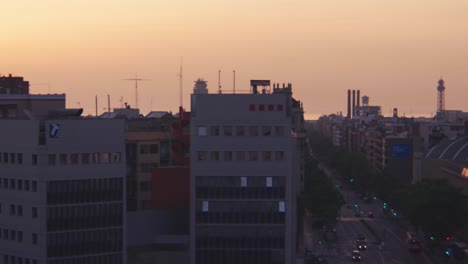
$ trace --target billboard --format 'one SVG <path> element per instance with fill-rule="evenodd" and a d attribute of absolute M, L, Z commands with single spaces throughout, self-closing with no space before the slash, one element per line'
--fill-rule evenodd
<path fill-rule="evenodd" d="M 411 155 L 411 145 L 409 144 L 393 144 L 391 148 L 391 156 L 394 157 L 410 157 Z"/>

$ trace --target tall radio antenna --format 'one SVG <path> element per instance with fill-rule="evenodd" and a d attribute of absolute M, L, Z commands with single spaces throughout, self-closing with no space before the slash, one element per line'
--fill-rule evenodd
<path fill-rule="evenodd" d="M 179 97 L 180 103 L 180 107 L 184 108 L 183 107 L 183 75 L 182 62 L 182 58 L 181 56 L 180 67 L 179 74 L 177 75 L 179 78 L 179 85 L 180 99 Z"/>
<path fill-rule="evenodd" d="M 138 76 L 136 72 L 135 74 L 135 78 L 124 79 L 124 80 L 135 81 L 135 108 L 138 109 L 138 81 L 149 80 L 151 79 L 146 79 L 138 78 Z"/>
<path fill-rule="evenodd" d="M 221 93 L 221 87 L 220 78 L 221 70 L 219 70 L 218 75 L 218 91 L 220 95 Z"/>

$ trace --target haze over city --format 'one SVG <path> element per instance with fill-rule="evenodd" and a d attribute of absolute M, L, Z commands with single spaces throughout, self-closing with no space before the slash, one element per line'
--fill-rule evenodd
<path fill-rule="evenodd" d="M 250 79 L 268 79 L 276 83 L 292 83 L 295 97 L 303 102 L 307 118 L 315 118 L 320 115 L 346 111 L 346 90 L 351 89 L 361 90 L 361 95 L 370 96 L 370 105 L 381 105 L 383 114 L 388 115 L 395 106 L 403 116 L 435 115 L 437 81 L 441 76 L 446 82 L 446 109 L 468 110 L 466 103 L 468 60 L 468 19 L 468 1 L 446 0 L 379 1 L 363 0 L 245 1 L 180 0 L 162 1 L 51 1 L 10 1 L 2 3 L 0 46 L 0 73 L 22 76 L 31 83 L 31 93 L 67 93 L 67 108 L 84 108 L 86 114 L 94 114 L 96 94 L 99 99 L 99 113 L 107 106 L 107 94 L 111 96 L 111 107 L 121 107 L 121 97 L 133 107 L 135 100 L 134 82 L 123 80 L 137 76 L 149 80 L 139 82 L 139 105 L 143 113 L 153 110 L 176 110 L 179 105 L 179 70 L 182 57 L 183 69 L 183 106 L 189 110 L 189 98 L 195 79 L 202 78 L 208 81 L 208 88 L 212 93 L 218 90 L 218 71 L 221 70 L 222 91 L 231 92 L 233 85 L 233 70 L 236 70 L 236 90 L 248 90 Z"/>

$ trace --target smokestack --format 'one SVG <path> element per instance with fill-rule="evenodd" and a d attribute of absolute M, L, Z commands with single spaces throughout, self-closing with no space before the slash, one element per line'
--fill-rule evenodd
<path fill-rule="evenodd" d="M 358 115 L 359 117 L 360 113 L 360 90 L 357 90 L 357 96 L 356 101 L 357 99 L 356 110 L 356 115 Z"/>
<path fill-rule="evenodd" d="M 95 99 L 95 114 L 97 118 L 98 115 L 98 98 L 96 94 Z"/>
<path fill-rule="evenodd" d="M 347 118 L 350 119 L 351 117 L 351 90 L 348 90 L 347 93 Z"/>
<path fill-rule="evenodd" d="M 355 97 L 356 95 L 356 91 L 354 90 L 352 90 L 352 117 L 356 116 L 355 115 L 356 97 Z"/>

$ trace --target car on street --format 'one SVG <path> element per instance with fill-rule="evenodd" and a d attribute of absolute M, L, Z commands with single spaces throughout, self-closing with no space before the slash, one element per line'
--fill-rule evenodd
<path fill-rule="evenodd" d="M 356 248 L 361 251 L 363 250 L 367 250 L 367 242 L 365 241 L 360 241 L 356 242 Z"/>
<path fill-rule="evenodd" d="M 357 250 L 353 250 L 352 253 L 352 260 L 355 261 L 359 261 L 363 258 L 362 257 L 361 253 Z"/>

